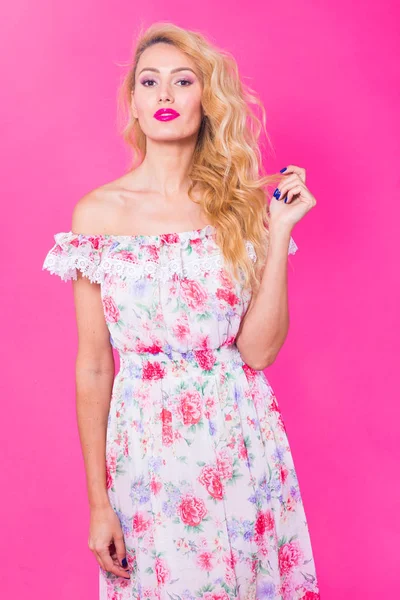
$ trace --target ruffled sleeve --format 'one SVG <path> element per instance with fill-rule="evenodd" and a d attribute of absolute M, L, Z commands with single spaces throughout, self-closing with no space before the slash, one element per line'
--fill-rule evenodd
<path fill-rule="evenodd" d="M 54 235 L 55 244 L 48 252 L 43 263 L 42 270 L 46 270 L 53 274 L 58 275 L 63 281 L 76 280 L 78 270 L 93 283 L 101 283 L 102 279 L 100 270 L 102 243 L 102 236 L 98 235 L 91 235 L 78 234 L 71 232 L 61 232 Z"/>
<path fill-rule="evenodd" d="M 294 237 L 290 237 L 290 241 L 288 251 L 288 255 L 297 253 L 298 247 L 293 238 Z"/>
<path fill-rule="evenodd" d="M 246 247 L 249 255 L 253 262 L 255 262 L 257 258 L 256 251 L 255 253 L 254 245 L 248 240 L 246 240 Z M 290 241 L 288 249 L 288 255 L 297 253 L 298 247 L 293 238 L 294 237 L 290 237 Z"/>

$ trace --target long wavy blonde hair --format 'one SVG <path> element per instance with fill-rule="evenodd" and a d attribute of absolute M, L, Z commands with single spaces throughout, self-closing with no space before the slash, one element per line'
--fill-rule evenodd
<path fill-rule="evenodd" d="M 242 273 L 242 283 L 254 291 L 258 290 L 268 250 L 269 206 L 267 199 L 267 185 L 276 186 L 282 174 L 266 175 L 262 161 L 260 135 L 264 131 L 267 142 L 271 144 L 266 129 L 266 114 L 262 103 L 251 88 L 241 81 L 235 59 L 226 51 L 217 48 L 199 33 L 181 28 L 171 23 L 154 23 L 139 35 L 128 70 L 118 90 L 118 107 L 122 120 L 121 135 L 132 151 L 132 159 L 129 170 L 134 170 L 143 159 L 146 151 L 146 137 L 131 110 L 131 95 L 135 88 L 135 75 L 139 59 L 146 48 L 160 42 L 174 45 L 195 62 L 202 87 L 202 100 L 203 116 L 189 173 L 191 182 L 188 192 L 190 199 L 197 201 L 190 195 L 195 184 L 200 187 L 202 211 L 216 230 L 216 241 L 222 252 L 226 265 L 234 277 L 238 278 L 238 268 Z M 245 240 L 249 240 L 253 245 L 256 256 L 254 264 L 246 249 Z M 251 105 L 260 109 L 262 115 L 258 117 Z"/>

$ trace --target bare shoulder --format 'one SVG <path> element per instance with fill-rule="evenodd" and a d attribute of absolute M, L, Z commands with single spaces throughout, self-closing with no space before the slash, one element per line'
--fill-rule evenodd
<path fill-rule="evenodd" d="M 119 180 L 115 180 L 98 187 L 90 191 L 78 200 L 73 209 L 71 231 L 88 235 L 100 235 L 106 233 L 110 226 L 115 220 L 118 213 L 119 202 Z"/>

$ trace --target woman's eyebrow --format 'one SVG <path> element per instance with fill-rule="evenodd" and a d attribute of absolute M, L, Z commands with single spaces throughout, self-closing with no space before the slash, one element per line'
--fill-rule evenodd
<path fill-rule="evenodd" d="M 187 70 L 191 71 L 195 74 L 196 74 L 194 70 L 189 67 L 177 67 L 179 68 L 175 68 L 170 71 L 171 74 L 174 73 L 181 71 L 185 71 Z M 145 67 L 139 72 L 139 76 L 143 71 L 147 71 L 146 70 L 155 72 L 160 73 L 160 70 L 156 68 L 149 67 Z"/>

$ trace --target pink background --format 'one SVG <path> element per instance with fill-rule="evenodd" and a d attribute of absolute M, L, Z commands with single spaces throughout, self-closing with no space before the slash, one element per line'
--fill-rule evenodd
<path fill-rule="evenodd" d="M 276 154 L 267 160 L 269 172 L 291 163 L 307 168 L 307 183 L 319 204 L 292 232 L 300 251 L 290 260 L 289 275 L 291 330 L 276 362 L 266 373 L 275 391 L 286 424 L 308 519 L 323 600 L 397 598 L 399 583 L 399 389 L 394 371 L 399 362 L 399 279 L 398 275 L 399 203 L 399 58 L 398 2 L 313 2 L 309 0 L 278 2 L 226 2 L 156 2 L 33 1 L 3 5 L 1 44 L 2 61 L 3 171 L 2 259 L 3 307 L 2 447 L 1 542 L 2 597 L 17 600 L 92 600 L 98 598 L 98 566 L 88 547 L 88 510 L 83 467 L 76 426 L 74 368 L 76 341 L 72 287 L 40 269 L 56 232 L 69 230 L 73 205 L 85 192 L 122 174 L 128 156 L 116 132 L 116 91 L 139 26 L 162 20 L 200 31 L 236 56 L 243 78 L 260 93 L 267 110 L 269 129 Z"/>

